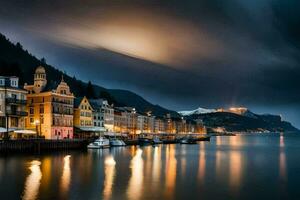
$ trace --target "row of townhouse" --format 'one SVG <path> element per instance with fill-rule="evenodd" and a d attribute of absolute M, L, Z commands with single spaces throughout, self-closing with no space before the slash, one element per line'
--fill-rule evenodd
<path fill-rule="evenodd" d="M 85 97 L 75 97 L 67 83 L 64 81 L 63 77 L 58 81 L 53 81 L 48 85 L 46 72 L 44 67 L 40 66 L 35 69 L 33 84 L 31 85 L 25 83 L 24 88 L 19 88 L 19 81 L 18 77 L 0 77 L 0 128 L 0 132 L 10 132 L 16 130 L 22 130 L 42 136 L 48 139 L 59 139 L 79 137 L 87 137 L 104 132 L 131 134 L 152 133 L 205 133 L 202 123 L 193 122 L 188 122 L 183 119 L 175 119 L 168 115 L 164 117 L 158 117 L 152 116 L 150 112 L 145 114 L 137 112 L 133 107 L 114 107 L 107 102 L 107 100 L 101 99 L 89 99 Z"/>

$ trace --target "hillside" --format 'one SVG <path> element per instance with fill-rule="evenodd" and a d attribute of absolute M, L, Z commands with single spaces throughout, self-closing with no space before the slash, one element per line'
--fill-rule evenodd
<path fill-rule="evenodd" d="M 245 115 L 241 115 L 227 112 L 217 112 L 201 114 L 196 114 L 188 116 L 187 115 L 187 119 L 201 119 L 206 127 L 213 128 L 224 127 L 226 131 L 239 131 L 243 132 L 243 131 L 247 132 L 256 131 L 267 130 L 272 132 L 285 131 L 299 131 L 288 122 L 282 121 L 280 116 L 274 115 L 259 115 L 249 112 Z"/>
<path fill-rule="evenodd" d="M 0 75 L 14 75 L 20 77 L 20 84 L 26 83 L 31 84 L 33 80 L 33 74 L 37 66 L 42 64 L 45 68 L 47 73 L 48 84 L 55 86 L 60 80 L 62 75 L 64 75 L 64 79 L 69 85 L 73 93 L 77 96 L 90 96 L 94 98 L 104 98 L 108 99 L 110 103 L 112 103 L 117 106 L 128 106 L 135 107 L 138 111 L 142 113 L 150 111 L 157 116 L 161 116 L 165 115 L 169 113 L 173 116 L 178 116 L 177 112 L 166 109 L 158 105 L 154 105 L 149 102 L 140 96 L 130 91 L 125 90 L 111 89 L 107 89 L 103 87 L 89 83 L 82 82 L 82 81 L 75 77 L 71 77 L 62 71 L 60 71 L 58 66 L 54 67 L 45 63 L 44 59 L 39 60 L 35 56 L 30 54 L 27 50 L 24 49 L 20 43 L 14 44 L 7 39 L 4 35 L 0 34 Z"/>

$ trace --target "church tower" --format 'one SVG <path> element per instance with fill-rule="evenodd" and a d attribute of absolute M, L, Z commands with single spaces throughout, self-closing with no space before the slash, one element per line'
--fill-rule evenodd
<path fill-rule="evenodd" d="M 36 70 L 34 76 L 34 87 L 33 89 L 35 93 L 39 93 L 45 88 L 47 84 L 46 73 L 45 68 L 41 66 L 38 66 Z"/>

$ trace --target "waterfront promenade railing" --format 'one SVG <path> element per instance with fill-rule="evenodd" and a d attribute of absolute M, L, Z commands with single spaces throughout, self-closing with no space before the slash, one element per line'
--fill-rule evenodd
<path fill-rule="evenodd" d="M 38 153 L 42 151 L 50 151 L 63 150 L 82 149 L 86 149 L 87 145 L 90 141 L 89 141 L 85 139 L 74 139 L 70 140 L 66 139 L 62 140 L 56 140 L 34 139 L 25 139 L 23 140 L 16 140 L 0 141 L 0 151 L 1 153 L 18 152 L 36 152 Z"/>

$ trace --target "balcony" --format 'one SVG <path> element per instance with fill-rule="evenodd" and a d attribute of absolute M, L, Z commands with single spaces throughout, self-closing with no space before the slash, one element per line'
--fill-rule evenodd
<path fill-rule="evenodd" d="M 26 105 L 27 101 L 25 100 L 24 100 L 13 98 L 9 97 L 11 98 L 6 98 L 6 103 L 9 104 L 24 105 Z"/>
<path fill-rule="evenodd" d="M 19 111 L 7 110 L 6 113 L 8 116 L 15 116 L 20 117 L 29 115 L 28 114 L 28 113 L 24 111 Z"/>
<path fill-rule="evenodd" d="M 73 115 L 73 112 L 63 111 L 59 110 L 61 111 L 57 110 L 52 110 L 53 115 L 54 114 L 67 115 Z"/>

